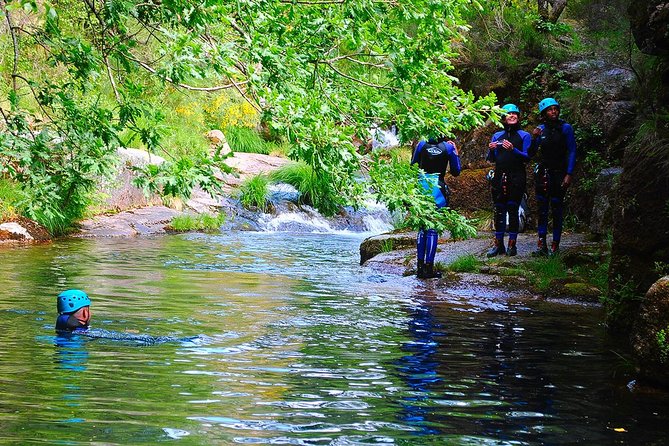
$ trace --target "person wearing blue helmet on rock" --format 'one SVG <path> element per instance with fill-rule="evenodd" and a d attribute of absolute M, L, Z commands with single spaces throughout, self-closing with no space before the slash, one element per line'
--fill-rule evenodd
<path fill-rule="evenodd" d="M 519 207 L 526 189 L 526 176 L 525 165 L 529 158 L 528 152 L 531 142 L 530 134 L 520 129 L 520 109 L 514 104 L 509 103 L 503 106 L 504 113 L 502 117 L 503 129 L 495 133 L 492 137 L 488 147 L 487 161 L 495 163 L 494 173 L 490 179 L 492 196 L 494 207 L 494 228 L 495 232 L 494 245 L 487 253 L 488 257 L 506 254 L 514 257 L 517 253 L 516 241 L 519 229 Z M 504 238 L 507 228 L 509 233 L 508 248 L 504 244 Z"/>
<path fill-rule="evenodd" d="M 448 206 L 448 198 L 450 193 L 445 182 L 445 174 L 448 166 L 451 175 L 458 176 L 461 170 L 459 154 L 455 143 L 443 137 L 419 141 L 414 149 L 411 164 L 417 164 L 423 172 L 420 179 L 422 187 L 433 196 L 437 208 L 443 208 Z M 439 235 L 436 229 L 430 228 L 421 228 L 417 235 L 417 278 L 440 278 L 442 274 L 434 269 L 434 261 L 436 253 Z"/>
<path fill-rule="evenodd" d="M 90 310 L 91 300 L 85 292 L 75 289 L 70 289 L 60 293 L 57 297 L 57 310 L 59 314 L 56 321 L 56 331 L 60 333 L 68 333 L 80 330 L 87 330 L 90 322 L 91 314 Z"/>
<path fill-rule="evenodd" d="M 540 101 L 538 107 L 543 122 L 532 131 L 533 140 L 530 150 L 531 157 L 536 156 L 537 164 L 535 168 L 535 190 L 538 209 L 538 220 L 537 224 L 538 238 L 538 248 L 533 254 L 539 256 L 545 256 L 549 254 L 547 242 L 549 208 L 550 206 L 553 226 L 552 235 L 551 254 L 556 254 L 559 249 L 563 224 L 563 215 L 565 194 L 572 181 L 572 176 L 576 161 L 576 142 L 572 126 L 559 118 L 560 114 L 560 106 L 554 98 L 549 97 Z"/>

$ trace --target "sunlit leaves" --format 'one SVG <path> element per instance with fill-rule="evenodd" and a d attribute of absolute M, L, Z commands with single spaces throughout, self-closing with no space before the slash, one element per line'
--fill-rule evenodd
<path fill-rule="evenodd" d="M 380 159 L 377 154 L 377 159 L 369 173 L 377 196 L 377 200 L 384 203 L 390 211 L 404 216 L 404 226 L 413 230 L 434 228 L 439 232 L 449 231 L 453 238 L 470 238 L 476 234 L 476 230 L 463 216 L 447 208 L 437 208 L 431 194 L 425 191 L 418 181 L 420 172 L 417 166 L 393 159 Z"/>

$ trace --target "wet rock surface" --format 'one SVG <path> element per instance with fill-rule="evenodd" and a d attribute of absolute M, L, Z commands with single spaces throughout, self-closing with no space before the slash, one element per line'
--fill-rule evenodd
<path fill-rule="evenodd" d="M 153 207 L 141 208 L 122 212 L 117 214 L 96 216 L 81 223 L 79 232 L 74 236 L 79 238 L 98 237 L 131 237 L 141 235 L 149 235 L 163 233 L 165 232 L 165 228 L 169 223 L 179 212 L 173 209 L 163 206 L 153 206 Z"/>
<path fill-rule="evenodd" d="M 34 221 L 23 217 L 17 217 L 10 220 L 6 221 L 0 223 L 0 245 L 23 243 L 33 243 L 46 242 L 50 240 L 50 236 L 47 230 Z"/>
<path fill-rule="evenodd" d="M 532 252 L 536 250 L 537 235 L 527 233 L 519 234 L 517 242 L 518 253 L 515 257 L 501 256 L 488 260 L 486 254 L 491 245 L 492 235 L 480 233 L 478 237 L 467 240 L 450 240 L 448 236 L 440 238 L 435 264 L 449 265 L 459 258 L 470 254 L 484 262 L 478 273 L 458 273 L 446 272 L 441 279 L 426 279 L 425 282 L 435 282 L 438 287 L 448 287 L 449 293 L 453 285 L 468 289 L 475 285 L 537 296 L 537 292 L 533 290 L 528 280 L 517 273 L 525 261 L 533 259 Z M 394 234 L 394 238 L 411 245 L 405 248 L 379 253 L 363 262 L 363 265 L 381 273 L 402 276 L 416 275 L 416 263 L 415 232 L 414 233 Z M 604 246 L 600 243 L 587 241 L 584 234 L 565 233 L 562 238 L 560 250 L 564 264 L 572 266 L 602 261 Z M 572 299 L 577 303 L 597 304 L 602 291 L 590 285 L 582 283 L 575 279 L 570 278 L 554 281 L 550 290 L 542 293 L 544 297 L 567 299 Z M 367 240 L 385 240 L 378 235 Z M 370 246 L 376 245 L 369 242 Z"/>
<path fill-rule="evenodd" d="M 653 284 L 646 294 L 639 308 L 639 314 L 634 325 L 631 336 L 632 347 L 638 361 L 640 374 L 643 378 L 669 387 L 669 276 L 664 276 Z"/>

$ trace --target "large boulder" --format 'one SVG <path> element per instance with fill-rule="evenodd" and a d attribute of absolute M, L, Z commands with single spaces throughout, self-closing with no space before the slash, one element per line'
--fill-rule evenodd
<path fill-rule="evenodd" d="M 611 229 L 613 221 L 613 205 L 617 191 L 618 178 L 622 172 L 622 168 L 609 168 L 601 171 L 596 180 L 594 188 L 592 211 L 590 221 L 590 231 L 597 236 L 602 237 L 606 235 Z"/>
<path fill-rule="evenodd" d="M 632 33 L 637 45 L 642 52 L 655 55 L 669 55 L 669 39 L 667 38 L 669 22 L 669 2 L 658 0 L 636 0 L 630 4 L 628 11 L 630 19 Z"/>
<path fill-rule="evenodd" d="M 638 315 L 631 334 L 631 339 L 633 351 L 637 360 L 641 377 L 645 379 L 669 387 L 669 276 L 664 276 L 653 284 L 646 294 L 640 306 Z"/>

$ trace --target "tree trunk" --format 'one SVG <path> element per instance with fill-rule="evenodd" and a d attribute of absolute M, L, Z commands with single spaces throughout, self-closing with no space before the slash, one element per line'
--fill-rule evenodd
<path fill-rule="evenodd" d="M 557 21 L 565 8 L 568 0 L 538 0 L 538 10 L 539 14 L 543 19 L 552 23 L 558 22 Z"/>

